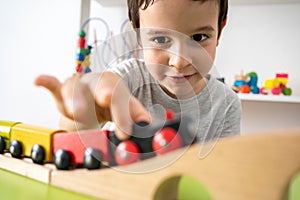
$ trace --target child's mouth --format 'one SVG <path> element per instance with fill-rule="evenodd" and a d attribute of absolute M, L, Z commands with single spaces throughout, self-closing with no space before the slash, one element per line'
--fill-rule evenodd
<path fill-rule="evenodd" d="M 190 75 L 182 76 L 168 76 L 168 77 L 172 82 L 177 83 L 183 83 L 189 80 L 194 74 Z"/>

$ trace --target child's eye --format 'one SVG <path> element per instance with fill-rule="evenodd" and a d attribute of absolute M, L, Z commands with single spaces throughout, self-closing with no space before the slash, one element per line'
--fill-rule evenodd
<path fill-rule="evenodd" d="M 192 37 L 192 39 L 196 41 L 196 42 L 200 42 L 208 38 L 208 36 L 204 34 L 194 34 Z"/>
<path fill-rule="evenodd" d="M 170 42 L 170 38 L 169 38 L 165 36 L 158 36 L 160 37 L 156 37 L 152 40 L 156 43 L 159 44 L 165 44 L 169 42 Z"/>

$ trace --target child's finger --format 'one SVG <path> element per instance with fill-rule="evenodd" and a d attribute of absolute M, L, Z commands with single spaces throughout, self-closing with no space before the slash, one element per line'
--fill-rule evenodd
<path fill-rule="evenodd" d="M 102 122 L 106 120 L 110 120 L 110 112 L 108 112 L 108 109 L 102 109 L 95 104 L 95 100 L 93 95 L 89 88 L 87 83 L 85 83 L 80 80 L 80 76 L 73 76 L 65 80 L 65 81 L 62 85 L 56 77 L 46 75 L 42 75 L 36 78 L 35 83 L 37 86 L 41 86 L 49 90 L 54 97 L 58 108 L 62 115 L 61 127 L 67 127 L 67 130 L 83 129 L 98 128 L 100 122 Z"/>
<path fill-rule="evenodd" d="M 131 116 L 134 121 L 134 122 L 138 122 L 143 121 L 151 123 L 152 119 L 150 114 L 146 109 L 141 103 L 141 102 L 136 99 L 137 98 L 132 97 L 130 101 L 130 110 Z"/>
<path fill-rule="evenodd" d="M 64 106 L 63 99 L 61 93 L 61 89 L 62 85 L 58 79 L 52 76 L 44 75 L 39 75 L 35 80 L 35 85 L 43 87 L 50 91 L 53 96 L 55 99 L 57 106 L 59 110 L 62 114 L 66 115 L 66 111 Z"/>
<path fill-rule="evenodd" d="M 125 101 L 118 103 L 120 104 L 112 103 L 111 110 L 112 112 L 112 116 L 116 124 L 117 129 L 115 131 L 118 138 L 122 140 L 127 138 L 131 135 L 132 131 L 132 125 L 135 123 L 142 121 L 151 122 L 151 118 L 149 113 L 141 103 L 134 97 L 130 95 L 128 102 L 126 98 L 122 99 Z"/>
<path fill-rule="evenodd" d="M 87 127 L 92 128 L 96 128 L 96 125 L 98 125 L 98 121 L 96 113 L 95 102 L 94 97 L 89 88 L 88 84 L 81 82 L 79 76 L 74 76 L 72 77 L 67 79 L 64 83 L 61 89 L 62 98 L 63 98 L 66 111 L 70 117 L 71 116 L 78 124 L 83 124 Z"/>
<path fill-rule="evenodd" d="M 116 75 L 107 74 L 108 76 L 104 75 L 101 79 L 101 84 L 99 84 L 95 94 L 96 101 L 100 106 L 109 108 L 111 113 L 112 120 L 116 123 L 116 129 L 115 131 L 118 138 L 122 140 L 128 138 L 130 135 L 132 130 L 131 129 L 133 123 L 141 120 L 150 122 L 150 115 L 138 100 L 131 95 L 121 79 Z"/>

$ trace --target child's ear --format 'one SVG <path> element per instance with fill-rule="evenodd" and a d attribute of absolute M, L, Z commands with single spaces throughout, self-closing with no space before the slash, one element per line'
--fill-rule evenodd
<path fill-rule="evenodd" d="M 226 18 L 222 23 L 220 32 L 218 36 L 217 45 L 218 47 L 219 43 L 219 40 L 221 36 L 223 30 L 227 23 L 227 18 L 228 20 L 227 16 Z"/>
<path fill-rule="evenodd" d="M 135 30 L 135 27 L 133 22 L 131 21 L 133 20 L 130 20 L 130 24 L 132 29 Z"/>
<path fill-rule="evenodd" d="M 136 31 L 137 35 L 137 40 L 138 44 L 142 49 L 143 46 L 141 41 L 140 30 L 138 30 Z"/>
<path fill-rule="evenodd" d="M 137 41 L 139 46 L 142 47 L 142 44 L 140 36 L 140 30 L 135 28 L 135 26 L 133 22 L 131 20 L 130 22 L 132 30 L 136 32 L 137 36 Z"/>

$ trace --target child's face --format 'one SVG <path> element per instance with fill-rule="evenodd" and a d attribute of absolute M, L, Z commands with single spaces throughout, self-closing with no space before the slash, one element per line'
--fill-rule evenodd
<path fill-rule="evenodd" d="M 219 11 L 217 1 L 209 0 L 204 2 L 189 0 L 159 0 L 145 10 L 140 10 L 140 37 L 143 48 L 145 61 L 148 69 L 161 86 L 170 96 L 180 98 L 188 98 L 200 92 L 205 86 L 203 76 L 209 71 L 212 66 L 216 51 L 216 47 L 218 43 L 218 19 Z"/>

